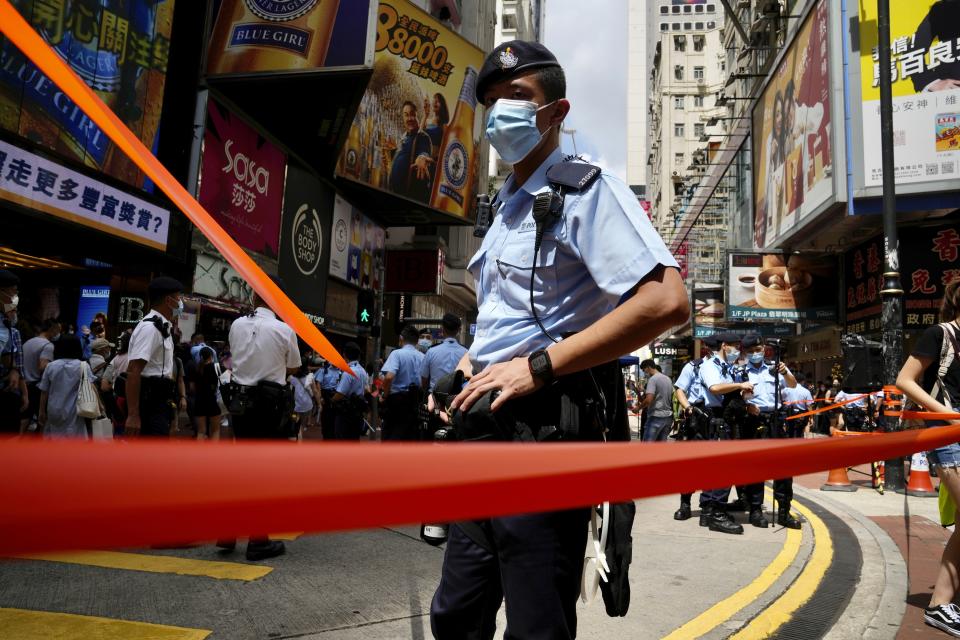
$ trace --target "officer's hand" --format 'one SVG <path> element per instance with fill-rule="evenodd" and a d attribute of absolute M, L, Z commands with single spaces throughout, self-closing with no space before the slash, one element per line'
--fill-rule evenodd
<path fill-rule="evenodd" d="M 138 436 L 141 428 L 141 420 L 139 415 L 128 415 L 128 416 L 125 422 L 125 436 Z"/>
<path fill-rule="evenodd" d="M 786 374 L 787 372 L 787 367 L 785 363 L 781 362 L 778 368 L 778 372 L 781 374 Z"/>
<path fill-rule="evenodd" d="M 760 412 L 759 408 L 755 405 L 751 404 L 747 404 L 746 408 L 748 414 L 755 416 L 760 414 Z"/>
<path fill-rule="evenodd" d="M 740 383 L 740 387 L 743 391 L 752 392 L 753 390 L 753 383 L 749 382 L 742 382 L 744 383 Z"/>
<path fill-rule="evenodd" d="M 495 390 L 500 390 L 500 394 L 491 405 L 491 410 L 495 411 L 506 402 L 511 399 L 529 394 L 541 387 L 543 383 L 539 380 L 535 379 L 530 372 L 527 358 L 515 358 L 509 362 L 492 365 L 473 377 L 464 389 L 454 400 L 451 406 L 451 410 L 458 409 L 465 412 L 488 391 Z"/>
<path fill-rule="evenodd" d="M 684 415 L 688 416 L 692 414 L 693 412 L 693 407 L 689 405 L 688 406 L 683 408 L 683 411 Z"/>

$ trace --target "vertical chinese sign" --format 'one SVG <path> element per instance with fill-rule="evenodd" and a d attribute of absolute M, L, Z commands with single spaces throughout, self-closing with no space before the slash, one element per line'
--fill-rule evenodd
<path fill-rule="evenodd" d="M 14 0 L 13 4 L 47 42 L 139 138 L 146 147 L 155 151 L 170 45 L 174 0 Z M 0 127 L 42 145 L 51 150 L 138 187 L 144 187 L 145 176 L 70 99 L 5 38 L 0 37 Z"/>

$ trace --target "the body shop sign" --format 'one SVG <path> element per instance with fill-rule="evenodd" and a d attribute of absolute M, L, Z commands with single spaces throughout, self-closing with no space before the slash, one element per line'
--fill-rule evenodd
<path fill-rule="evenodd" d="M 286 156 L 255 130 L 211 99 L 208 103 L 208 116 L 203 148 L 202 170 L 200 182 L 199 201 L 207 210 L 241 246 L 270 257 L 278 257 L 279 230 L 286 168 Z"/>
<path fill-rule="evenodd" d="M 335 191 L 305 170 L 291 165 L 288 169 L 280 247 L 279 272 L 290 296 L 303 310 L 321 315 L 325 312 L 326 294 L 330 255 L 330 240 Z"/>

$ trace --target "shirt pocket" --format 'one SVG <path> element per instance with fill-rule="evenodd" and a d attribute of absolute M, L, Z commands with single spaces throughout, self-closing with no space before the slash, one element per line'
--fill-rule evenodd
<path fill-rule="evenodd" d="M 501 302 L 500 307 L 505 315 L 513 317 L 532 317 L 530 302 L 531 276 L 534 252 L 534 239 L 532 234 L 505 245 L 500 256 L 495 259 Z M 542 319 L 558 309 L 559 293 L 557 278 L 557 268 L 558 246 L 555 238 L 545 237 L 539 250 L 533 284 L 534 299 L 537 315 Z M 487 255 L 487 259 L 491 260 L 492 256 Z"/>

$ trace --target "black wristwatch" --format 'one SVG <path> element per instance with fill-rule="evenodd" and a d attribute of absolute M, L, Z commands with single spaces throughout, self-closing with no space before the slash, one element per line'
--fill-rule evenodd
<path fill-rule="evenodd" d="M 549 355 L 545 349 L 541 349 L 532 353 L 528 358 L 528 364 L 530 372 L 534 378 L 538 379 L 547 385 L 554 381 L 554 374 L 551 361 Z"/>

